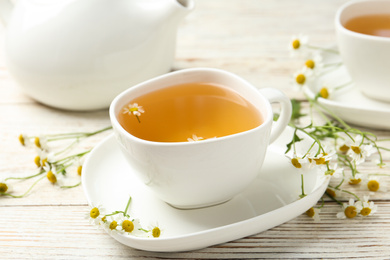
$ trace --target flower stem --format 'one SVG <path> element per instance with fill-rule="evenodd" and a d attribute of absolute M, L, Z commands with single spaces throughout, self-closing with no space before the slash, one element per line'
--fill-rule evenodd
<path fill-rule="evenodd" d="M 30 176 L 22 177 L 9 177 L 5 179 L 5 181 L 10 180 L 24 180 L 28 179 L 33 178 L 42 174 L 46 171 L 42 170 L 38 173 Z"/>
<path fill-rule="evenodd" d="M 60 186 L 60 188 L 67 189 L 68 189 L 80 186 L 81 184 L 81 182 L 80 182 L 76 184 L 71 186 Z"/>
<path fill-rule="evenodd" d="M 306 196 L 306 195 L 304 191 L 304 177 L 302 173 L 301 176 L 301 193 L 300 198 L 302 198 Z"/>
<path fill-rule="evenodd" d="M 21 195 L 14 195 L 7 193 L 0 194 L 2 195 L 9 196 L 15 198 L 21 198 L 27 195 L 38 182 L 42 180 L 42 179 L 46 177 L 47 176 L 42 176 L 42 177 L 35 181 L 25 193 Z"/>
<path fill-rule="evenodd" d="M 124 211 L 124 215 L 127 215 L 127 212 L 131 202 L 132 198 L 131 196 L 130 196 L 125 209 Z"/>

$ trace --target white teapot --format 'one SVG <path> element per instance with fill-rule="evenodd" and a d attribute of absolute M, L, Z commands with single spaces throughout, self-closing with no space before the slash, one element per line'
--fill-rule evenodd
<path fill-rule="evenodd" d="M 90 110 L 106 108 L 117 94 L 137 83 L 170 71 L 174 57 L 177 27 L 179 22 L 194 6 L 192 0 L 18 0 L 15 5 L 8 0 L 0 0 L 0 17 L 7 29 L 5 47 L 7 68 L 14 79 L 27 94 L 41 103 L 61 109 L 74 110 Z"/>

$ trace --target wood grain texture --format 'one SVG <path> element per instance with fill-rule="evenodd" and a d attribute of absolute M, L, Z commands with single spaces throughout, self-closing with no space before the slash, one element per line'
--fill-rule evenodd
<path fill-rule="evenodd" d="M 289 259 L 390 259 L 390 192 L 377 192 L 370 195 L 379 208 L 377 214 L 367 218 L 344 220 L 337 219 L 336 214 L 341 210 L 340 206 L 325 197 L 325 204 L 321 212 L 321 222 L 316 222 L 304 214 L 286 223 L 259 234 L 196 251 L 176 253 L 158 253 L 141 251 L 127 247 L 117 242 L 104 232 L 90 225 L 84 217 L 88 210 L 87 202 L 81 187 L 65 190 L 55 187 L 43 179 L 26 198 L 18 199 L 0 197 L 0 259 L 7 259 Z M 214 67 L 228 70 L 241 76 L 258 87 L 275 87 L 281 89 L 292 98 L 303 99 L 302 95 L 291 88 L 291 76 L 301 65 L 299 60 L 291 58 L 287 46 L 292 36 L 301 33 L 308 34 L 315 45 L 330 46 L 335 44 L 333 21 L 336 9 L 347 0 L 212 0 L 195 0 L 196 8 L 179 27 L 176 58 L 172 69 L 199 67 Z M 93 131 L 109 125 L 108 111 L 80 112 L 62 111 L 41 105 L 24 94 L 12 79 L 6 68 L 4 51 L 0 49 L 0 180 L 10 176 L 20 177 L 38 172 L 33 162 L 35 151 L 21 146 L 16 138 L 20 133 L 35 134 Z M 362 172 L 389 174 L 389 168 L 379 169 L 369 160 L 360 167 Z M 80 143 L 80 149 L 90 149 L 110 133 L 106 132 Z M 22 193 L 31 185 L 32 180 L 14 182 L 14 193 Z M 368 193 L 363 184 L 352 188 L 347 184 L 342 185 L 360 196 Z M 390 138 L 390 131 L 370 130 L 381 138 Z M 384 178 L 382 184 L 390 189 L 390 179 Z M 383 155 L 386 162 L 390 164 L 390 152 Z M 0 39 L 4 40 L 4 28 L 0 26 Z M 344 193 L 340 199 L 345 201 L 350 197 Z M 390 147 L 390 142 L 384 142 L 383 146 Z M 80 180 L 73 172 L 75 181 Z M 303 107 L 308 112 L 308 104 Z"/>

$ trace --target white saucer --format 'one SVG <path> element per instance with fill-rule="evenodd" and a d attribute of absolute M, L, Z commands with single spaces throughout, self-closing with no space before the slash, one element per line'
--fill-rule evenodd
<path fill-rule="evenodd" d="M 329 97 L 329 99 L 319 98 L 318 102 L 331 111 L 346 122 L 349 123 L 365 127 L 383 129 L 390 129 L 390 121 L 388 120 L 390 117 L 390 103 L 378 101 L 371 99 L 362 94 L 352 83 L 346 87 L 336 92 Z M 337 86 L 351 81 L 349 74 L 344 66 L 340 66 L 340 67 L 322 76 L 318 77 L 312 82 L 308 83 L 304 90 L 307 95 L 312 98 L 317 94 L 322 87 L 322 84 L 328 84 L 333 86 Z M 341 61 L 340 55 L 327 52 L 323 52 L 324 63 L 331 63 Z"/>
<path fill-rule="evenodd" d="M 157 222 L 163 232 L 160 238 L 143 238 L 115 233 L 110 235 L 121 243 L 134 248 L 151 251 L 168 252 L 194 250 L 230 241 L 261 232 L 288 221 L 303 213 L 319 200 L 327 187 L 330 178 L 314 169 L 305 171 L 294 168 L 284 154 L 287 145 L 291 140 L 293 132 L 289 127 L 276 142 L 269 147 L 262 171 L 260 175 L 251 186 L 228 202 L 215 206 L 201 209 L 181 210 L 172 207 L 155 197 L 134 175 L 134 171 L 124 158 L 113 135 L 102 141 L 89 155 L 83 167 L 82 180 L 84 191 L 90 205 L 102 205 L 109 213 L 118 210 L 124 210 L 129 197 L 132 197 L 129 213 L 131 217 L 140 219 L 143 227 Z M 298 198 L 301 191 L 300 172 L 304 172 L 306 197 L 302 199 Z M 307 138 L 301 144 L 308 148 L 311 144 L 311 139 Z"/>

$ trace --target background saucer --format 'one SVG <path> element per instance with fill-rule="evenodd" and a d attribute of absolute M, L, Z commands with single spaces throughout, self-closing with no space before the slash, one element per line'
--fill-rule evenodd
<path fill-rule="evenodd" d="M 348 123 L 370 128 L 385 129 L 390 129 L 390 103 L 378 101 L 371 99 L 362 94 L 352 83 L 346 87 L 332 93 L 328 99 L 319 98 L 318 101 L 324 108 L 329 110 L 328 114 L 333 113 Z M 315 96 L 323 86 L 323 84 L 327 84 L 329 86 L 338 86 L 352 81 L 345 67 L 343 65 L 333 70 L 331 68 L 327 73 L 322 76 L 317 77 L 304 87 L 304 91 L 309 97 L 314 98 Z M 325 64 L 329 63 L 340 62 L 340 55 L 324 51 L 322 54 Z"/>

